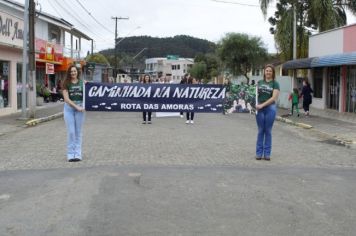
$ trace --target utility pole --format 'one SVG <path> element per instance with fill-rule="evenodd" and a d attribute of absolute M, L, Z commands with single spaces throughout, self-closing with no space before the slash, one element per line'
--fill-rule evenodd
<path fill-rule="evenodd" d="M 21 119 L 27 119 L 27 101 L 26 97 L 27 85 L 26 87 L 27 81 L 27 68 L 28 50 L 27 45 L 28 47 L 28 20 L 29 0 L 25 0 L 24 19 L 24 25 L 23 44 L 23 53 L 22 72 L 22 77 L 21 104 L 22 110 L 21 115 Z"/>
<path fill-rule="evenodd" d="M 29 61 L 28 59 L 29 65 L 29 91 L 28 95 L 29 99 L 29 117 L 31 118 L 35 118 L 36 104 L 36 75 L 35 54 L 35 4 L 34 0 L 30 0 L 29 5 Z"/>
<path fill-rule="evenodd" d="M 293 60 L 296 60 L 297 58 L 297 44 L 296 40 L 297 36 L 297 22 L 296 13 L 297 3 L 294 3 L 293 6 Z M 297 73 L 296 69 L 293 69 L 293 80 L 291 84 L 292 86 L 291 90 L 292 89 L 295 87 L 296 87 L 297 79 Z"/>
<path fill-rule="evenodd" d="M 110 17 L 115 20 L 115 45 L 114 43 L 115 47 L 115 69 L 114 76 L 116 80 L 118 67 L 117 58 L 118 55 L 117 50 L 117 36 L 118 38 L 117 29 L 117 21 L 120 20 L 127 20 L 130 18 L 126 17 Z"/>

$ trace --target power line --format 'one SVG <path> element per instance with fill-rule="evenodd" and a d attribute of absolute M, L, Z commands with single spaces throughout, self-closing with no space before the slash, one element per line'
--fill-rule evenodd
<path fill-rule="evenodd" d="M 58 12 L 57 8 L 54 7 L 54 5 L 52 5 L 52 1 L 48 0 L 48 2 L 51 6 L 56 12 L 58 15 L 58 16 L 62 15 Z"/>
<path fill-rule="evenodd" d="M 114 34 L 114 32 L 113 32 L 100 22 L 91 14 L 92 13 L 88 11 L 82 4 L 79 0 L 76 0 L 76 1 L 88 14 L 92 19 L 106 30 L 110 33 Z"/>
<path fill-rule="evenodd" d="M 106 40 L 99 35 L 93 32 L 89 27 L 82 23 L 82 22 L 86 22 L 85 21 L 76 16 L 69 11 L 64 7 L 56 0 L 53 1 L 63 10 L 61 11 L 63 11 L 75 20 L 83 27 L 97 37 L 103 40 Z M 49 2 L 51 1 L 49 0 L 48 0 Z"/>
<path fill-rule="evenodd" d="M 260 7 L 260 5 L 252 4 L 242 3 L 230 1 L 216 0 L 211 0 L 211 1 L 223 3 L 226 3 L 239 5 L 253 7 Z"/>

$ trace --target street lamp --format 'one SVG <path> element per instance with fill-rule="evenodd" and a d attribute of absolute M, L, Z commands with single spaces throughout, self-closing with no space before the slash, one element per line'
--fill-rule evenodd
<path fill-rule="evenodd" d="M 115 77 L 117 76 L 118 64 L 117 55 L 118 57 L 118 44 L 120 43 L 126 38 L 133 32 L 136 30 L 141 28 L 142 27 L 138 26 L 132 30 L 122 38 L 118 41 L 117 34 L 117 29 L 115 32 L 115 46 L 114 44 L 115 48 Z M 127 19 L 125 18 L 120 18 L 123 19 Z"/>
<path fill-rule="evenodd" d="M 146 48 L 144 48 L 133 57 L 131 61 L 131 83 L 133 83 L 133 68 L 134 60 L 141 54 L 146 50 L 149 48 L 144 47 Z"/>

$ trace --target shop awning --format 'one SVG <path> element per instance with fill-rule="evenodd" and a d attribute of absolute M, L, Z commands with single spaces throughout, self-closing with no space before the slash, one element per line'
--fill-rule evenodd
<path fill-rule="evenodd" d="M 349 53 L 335 54 L 331 55 L 323 56 L 316 58 L 316 60 L 313 60 L 311 64 L 311 67 L 325 67 L 332 66 L 351 65 L 356 65 L 356 52 L 353 52 Z"/>
<path fill-rule="evenodd" d="M 313 57 L 311 58 L 305 58 L 293 60 L 288 61 L 283 64 L 283 69 L 306 69 L 311 68 L 312 61 L 318 58 Z"/>

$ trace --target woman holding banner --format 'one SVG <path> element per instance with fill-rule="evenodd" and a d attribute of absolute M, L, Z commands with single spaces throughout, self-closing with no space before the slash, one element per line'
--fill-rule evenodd
<path fill-rule="evenodd" d="M 257 88 L 257 94 L 256 94 L 258 102 L 256 105 L 256 120 L 258 128 L 258 132 L 256 146 L 256 160 L 261 160 L 263 156 L 263 158 L 269 162 L 271 156 L 272 142 L 272 129 L 273 125 L 276 115 L 276 103 L 279 93 L 280 88 L 278 83 L 275 79 L 275 70 L 273 65 L 266 65 L 264 69 L 264 73 L 263 80 L 258 81 Z"/>
<path fill-rule="evenodd" d="M 83 80 L 79 80 L 79 72 L 75 65 L 73 65 L 68 68 L 66 78 L 63 83 L 63 96 L 65 104 L 64 105 L 64 118 L 67 129 L 67 160 L 70 162 L 76 162 L 82 160 L 82 127 L 84 119 L 83 94 Z"/>
<path fill-rule="evenodd" d="M 149 112 L 144 111 L 143 114 L 143 120 L 142 124 L 146 124 L 146 117 L 147 119 L 147 123 L 150 124 L 151 124 L 151 120 L 152 112 L 148 111 Z M 150 83 L 152 82 L 150 77 L 147 73 L 145 76 L 144 74 L 143 81 L 141 82 L 146 83 Z"/>

